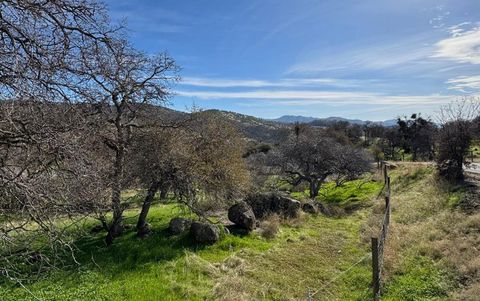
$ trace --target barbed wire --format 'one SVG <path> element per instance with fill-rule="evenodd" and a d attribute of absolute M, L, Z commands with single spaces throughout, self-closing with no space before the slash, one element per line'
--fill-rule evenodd
<path fill-rule="evenodd" d="M 366 258 L 367 259 L 371 258 L 372 254 L 370 253 L 369 253 L 356 262 L 350 266 L 345 270 L 339 273 L 332 279 L 321 287 L 322 288 L 317 289 L 314 293 L 310 294 L 310 297 L 313 297 L 318 293 L 322 291 L 326 291 L 332 295 L 333 297 L 334 295 L 334 294 L 326 290 L 326 288 L 339 279 L 356 266 L 363 262 Z"/>

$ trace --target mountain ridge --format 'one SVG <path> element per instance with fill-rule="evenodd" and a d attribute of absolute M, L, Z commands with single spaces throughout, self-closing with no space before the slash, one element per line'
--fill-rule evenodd
<path fill-rule="evenodd" d="M 266 120 L 287 124 L 296 123 L 296 122 L 305 123 L 311 123 L 317 121 L 328 123 L 344 121 L 353 124 L 363 125 L 369 123 L 377 124 L 389 127 L 396 125 L 397 119 L 390 119 L 382 121 L 375 121 L 356 119 L 352 119 L 341 117 L 335 117 L 335 116 L 323 118 L 314 117 L 298 115 L 284 115 L 278 118 L 270 119 Z"/>

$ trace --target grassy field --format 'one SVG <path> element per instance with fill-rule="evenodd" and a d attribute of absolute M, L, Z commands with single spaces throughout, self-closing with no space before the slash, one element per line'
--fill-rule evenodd
<path fill-rule="evenodd" d="M 324 201 L 346 205 L 352 202 L 368 204 L 351 213 L 337 217 L 303 215 L 298 219 L 283 222 L 278 235 L 274 239 L 266 240 L 257 231 L 245 236 L 226 235 L 217 245 L 203 246 L 192 244 L 187 236 L 170 236 L 166 230 L 170 218 L 184 214 L 175 204 L 155 205 L 148 219 L 155 231 L 148 238 L 138 239 L 132 230 L 117 240 L 111 248 L 105 248 L 102 241 L 104 233 L 80 239 L 77 243 L 79 265 L 72 265 L 43 275 L 42 279 L 26 286 L 27 290 L 15 285 L 3 283 L 0 289 L 1 300 L 238 300 L 305 300 L 309 290 L 315 294 L 313 300 L 369 300 L 371 275 L 369 252 L 369 239 L 372 229 L 376 229 L 382 202 L 374 201 L 382 185 L 369 180 L 365 185 L 356 180 L 341 187 L 329 189 Z M 463 213 L 457 208 L 465 192 L 461 189 L 454 191 L 436 183 L 432 168 L 401 166 L 393 172 L 393 222 L 386 252 L 386 281 L 383 300 L 464 300 L 478 289 L 478 262 L 473 251 L 465 253 L 464 247 L 478 247 L 478 234 L 472 230 L 480 225 L 480 217 Z M 133 224 L 138 210 L 128 210 L 128 221 Z"/>

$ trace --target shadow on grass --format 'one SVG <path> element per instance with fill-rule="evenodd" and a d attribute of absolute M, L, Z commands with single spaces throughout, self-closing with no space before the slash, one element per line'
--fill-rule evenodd
<path fill-rule="evenodd" d="M 143 269 L 145 264 L 154 263 L 160 263 L 175 260 L 185 255 L 185 251 L 189 251 L 196 252 L 205 248 L 207 245 L 198 244 L 193 241 L 188 233 L 176 236 L 170 234 L 164 224 L 162 228 L 154 228 L 148 237 L 141 238 L 137 237 L 135 230 L 128 230 L 120 237 L 115 240 L 113 245 L 106 247 L 104 241 L 104 233 L 91 237 L 82 238 L 75 243 L 78 250 L 76 260 L 82 264 L 94 269 L 96 268 L 101 269 L 102 273 L 112 277 L 119 276 L 124 270 L 129 272 L 139 269 Z"/>

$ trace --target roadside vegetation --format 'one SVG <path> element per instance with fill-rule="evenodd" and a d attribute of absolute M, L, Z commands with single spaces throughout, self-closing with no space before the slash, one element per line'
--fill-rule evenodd
<path fill-rule="evenodd" d="M 464 211 L 462 204 L 479 202 L 477 186 L 454 185 L 438 178 L 434 166 L 427 166 L 420 164 L 399 164 L 398 170 L 392 173 L 393 177 L 392 212 L 393 219 L 385 253 L 385 268 L 386 280 L 383 296 L 383 300 L 477 300 L 480 281 L 479 274 L 478 249 L 480 245 L 480 236 L 479 230 L 480 212 Z"/>

